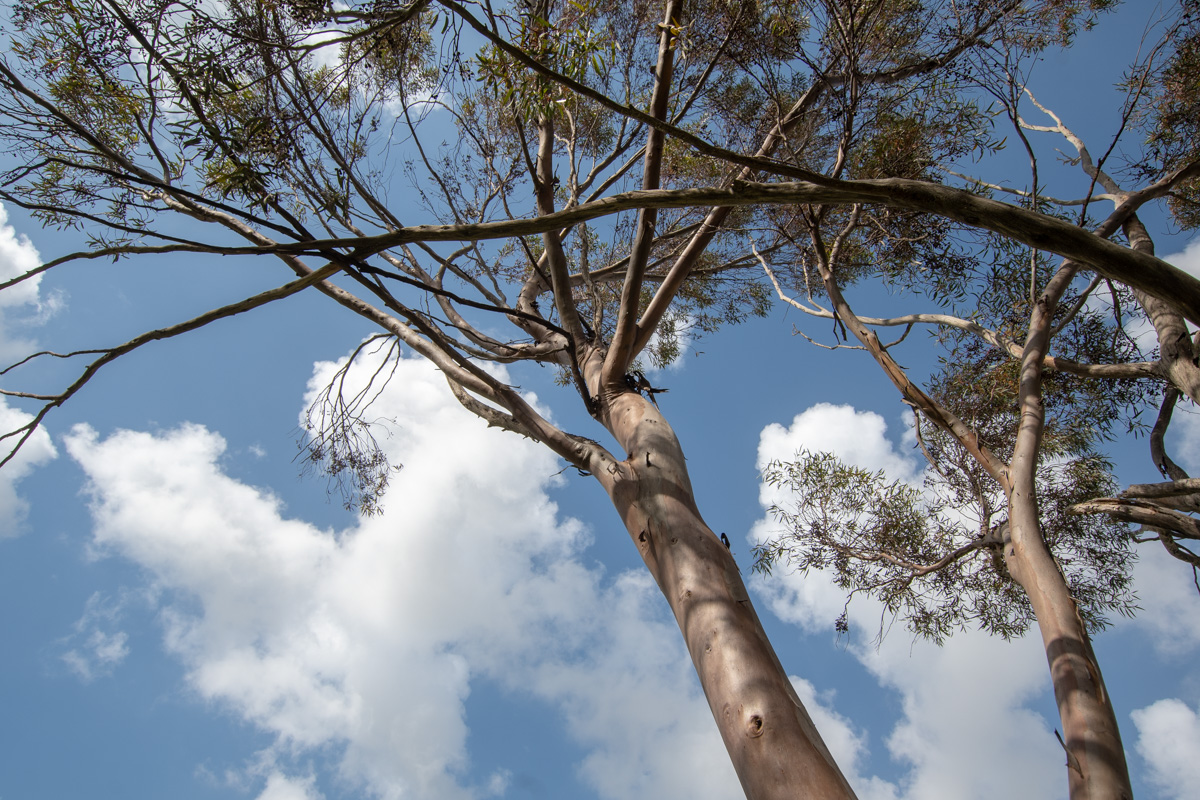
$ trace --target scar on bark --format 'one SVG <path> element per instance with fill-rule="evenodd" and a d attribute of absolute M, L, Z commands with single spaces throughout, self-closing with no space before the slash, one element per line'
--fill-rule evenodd
<path fill-rule="evenodd" d="M 656 547 L 652 531 L 648 520 L 646 527 L 640 531 L 637 537 L 639 547 L 645 551 L 646 557 L 656 559 Z"/>
<path fill-rule="evenodd" d="M 1077 758 L 1067 747 L 1059 731 L 1055 728 L 1054 733 L 1067 758 L 1067 766 L 1082 776 L 1083 774 L 1080 763 Z"/>

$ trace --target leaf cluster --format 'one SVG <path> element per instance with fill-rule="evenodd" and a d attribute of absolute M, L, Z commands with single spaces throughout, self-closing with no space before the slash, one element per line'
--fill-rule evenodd
<path fill-rule="evenodd" d="M 976 516 L 974 530 L 967 523 L 975 509 L 959 507 L 931 481 L 923 488 L 842 462 L 834 454 L 802 451 L 790 462 L 772 462 L 764 473 L 769 484 L 788 493 L 787 499 L 770 510 L 784 530 L 754 547 L 755 569 L 767 573 L 779 566 L 805 573 L 811 570 L 826 571 L 851 602 L 858 593 L 881 602 L 886 618 L 900 618 L 913 634 L 940 643 L 957 630 L 971 624 L 1007 638 L 1022 633 L 1033 617 L 1026 597 L 992 556 L 998 544 L 986 538 L 988 530 Z M 836 623 L 839 630 L 848 630 L 845 612 Z"/>
<path fill-rule="evenodd" d="M 1151 63 L 1148 69 L 1131 75 L 1127 82 L 1131 90 L 1144 88 L 1150 97 L 1149 108 L 1136 117 L 1146 137 L 1147 155 L 1140 171 L 1145 174 L 1161 173 L 1200 158 L 1200 3 L 1195 0 L 1181 0 L 1179 16 L 1164 42 L 1168 53 L 1159 66 Z M 1192 229 L 1200 225 L 1200 182 L 1194 179 L 1184 183 L 1172 193 L 1168 205 L 1177 223 L 1183 228 Z"/>
<path fill-rule="evenodd" d="M 830 453 L 799 452 L 793 461 L 770 463 L 764 474 L 769 485 L 789 493 L 786 500 L 770 508 L 782 530 L 754 547 L 755 569 L 767 573 L 780 566 L 806 574 L 811 570 L 825 571 L 852 603 L 855 594 L 871 597 L 881 604 L 886 618 L 899 618 L 913 634 L 940 643 L 956 631 L 972 626 L 1006 638 L 1021 635 L 1035 619 L 1026 594 L 1010 575 L 1003 556 L 1005 521 L 1000 488 L 949 438 L 934 431 L 925 444 L 934 460 L 919 486 L 846 464 Z M 1049 462 L 1038 467 L 1038 493 L 1044 536 L 1091 631 L 1107 626 L 1110 613 L 1129 615 L 1136 608 L 1130 572 L 1135 556 L 1126 526 L 1100 516 L 1081 517 L 1068 513 L 1072 503 L 1113 490 L 1111 466 L 1104 458 L 1092 454 Z M 842 632 L 848 628 L 845 612 L 835 624 Z"/>

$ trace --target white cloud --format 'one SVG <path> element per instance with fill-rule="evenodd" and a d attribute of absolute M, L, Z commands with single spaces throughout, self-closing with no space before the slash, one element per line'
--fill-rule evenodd
<path fill-rule="evenodd" d="M 886 741 L 893 758 L 911 767 L 904 781 L 904 797 L 916 799 L 973 797 L 981 800 L 1046 795 L 1047 788 L 1063 785 L 1061 752 L 1048 721 L 1028 707 L 1050 684 L 1044 654 L 1036 633 L 1010 643 L 974 630 L 957 633 L 944 647 L 913 641 L 898 633 L 885 639 L 878 651 L 859 643 L 851 650 L 884 685 L 897 691 L 902 699 L 903 716 Z M 997 771 L 995 764 L 1013 765 L 1014 769 Z M 860 626 L 871 621 L 863 615 L 856 620 Z"/>
<path fill-rule="evenodd" d="M 923 465 L 916 457 L 908 457 L 896 452 L 893 444 L 887 437 L 887 422 L 874 412 L 859 412 L 851 406 L 818 403 L 795 417 L 788 428 L 775 422 L 765 427 L 760 436 L 758 468 L 762 469 L 773 459 L 791 459 L 798 450 L 805 449 L 811 452 L 833 451 L 848 464 L 872 471 L 884 469 L 891 478 L 912 482 L 918 480 Z"/>
<path fill-rule="evenodd" d="M 315 777 L 295 778 L 289 777 L 278 771 L 273 771 L 268 775 L 265 788 L 258 796 L 258 800 L 322 800 L 323 795 L 314 788 Z"/>
<path fill-rule="evenodd" d="M 11 461 L 0 470 L 0 539 L 15 536 L 22 532 L 24 520 L 28 511 L 28 503 L 17 494 L 17 484 L 37 467 L 56 457 L 57 452 L 49 436 L 43 428 L 39 428 L 29 438 Z M 0 434 L 12 432 L 27 424 L 33 419 L 32 415 L 8 406 L 4 398 L 0 396 Z M 14 436 L 0 441 L 0 459 L 11 454 L 20 436 Z"/>
<path fill-rule="evenodd" d="M 111 635 L 98 630 L 91 632 L 84 642 L 83 649 L 72 649 L 63 654 L 62 659 L 77 676 L 85 682 L 90 682 L 98 677 L 111 674 L 112 669 L 128 656 L 129 650 L 127 644 L 128 636 L 123 630 Z"/>
<path fill-rule="evenodd" d="M 1180 800 L 1195 797 L 1196 787 L 1200 785 L 1200 725 L 1200 715 L 1178 699 L 1163 699 L 1145 708 L 1133 711 L 1131 717 L 1138 732 L 1137 751 L 1150 765 L 1150 779 L 1164 792 L 1165 797 Z"/>
<path fill-rule="evenodd" d="M 648 797 L 712 798 L 738 796 L 739 787 L 673 620 L 662 612 L 666 605 L 648 575 L 628 572 L 578 606 L 582 613 L 572 621 L 572 637 L 590 646 L 584 657 L 565 661 L 559 656 L 549 658 L 532 670 L 532 692 L 563 707 L 570 732 L 591 751 L 582 765 L 582 775 L 604 798 Z"/>
<path fill-rule="evenodd" d="M 496 797 L 503 796 L 507 791 L 511 781 L 512 775 L 510 770 L 499 770 L 491 775 L 486 785 L 483 797 Z"/>
<path fill-rule="evenodd" d="M 1163 259 L 1200 280 L 1200 237 L 1189 242 L 1182 251 L 1164 256 Z"/>
<path fill-rule="evenodd" d="M 768 424 L 761 432 L 756 466 L 761 472 L 774 460 L 790 461 L 799 451 L 836 453 L 840 459 L 848 464 L 872 471 L 884 469 L 891 478 L 914 482 L 919 480 L 921 466 L 916 460 L 897 453 L 887 435 L 887 422 L 874 412 L 858 412 L 852 406 L 820 403 L 795 416 L 788 428 L 776 423 Z M 824 579 L 784 579 L 758 582 L 757 588 L 771 598 L 772 611 L 783 620 L 800 626 L 810 633 L 831 631 L 835 619 L 841 614 L 845 604 L 845 592 Z M 748 538 L 751 544 L 758 544 L 778 531 L 778 524 L 765 514 L 753 527 Z M 786 501 L 786 491 L 763 483 L 760 487 L 760 504 L 766 509 Z"/>
<path fill-rule="evenodd" d="M 1148 635 L 1155 649 L 1164 655 L 1181 656 L 1200 648 L 1200 616 L 1196 612 L 1197 591 L 1190 566 L 1168 554 L 1158 542 L 1150 542 L 1138 546 L 1139 558 L 1133 570 L 1140 605 L 1143 610 L 1132 621 L 1118 621 L 1119 625 L 1137 628 Z"/>
<path fill-rule="evenodd" d="M 903 716 L 885 741 L 893 759 L 909 768 L 899 786 L 847 770 L 848 777 L 864 797 L 934 800 L 968 797 L 982 799 L 1045 795 L 1046 787 L 1062 784 L 1061 761 L 1050 725 L 1028 707 L 1048 683 L 1044 656 L 1035 636 L 1007 643 L 973 631 L 958 634 L 944 647 L 913 640 L 898 629 L 874 648 L 873 636 L 884 617 L 876 601 L 857 599 L 849 610 L 852 633 L 848 649 L 885 687 L 899 694 Z M 923 464 L 895 450 L 882 417 L 845 406 L 819 404 L 796 416 L 790 426 L 769 425 L 761 433 L 758 461 L 760 469 L 774 459 L 790 459 L 801 446 L 811 451 L 831 451 L 847 462 L 869 470 L 885 469 L 890 478 L 916 483 Z M 777 573 L 769 579 L 758 579 L 756 587 L 768 597 L 774 613 L 812 633 L 832 633 L 833 623 L 844 607 L 845 594 L 820 573 L 802 576 Z M 857 764 L 865 750 L 865 734 L 857 734 L 835 721 L 823 723 L 831 732 L 831 748 L 842 738 L 843 764 Z M 760 541 L 776 526 L 765 514 L 750 533 L 751 542 Z M 780 500 L 779 491 L 763 485 L 760 498 L 764 509 Z M 1012 769 L 996 771 L 995 764 L 1015 765 Z M 986 675 L 987 691 L 979 690 Z"/>
<path fill-rule="evenodd" d="M 61 296 L 56 294 L 44 297 L 39 294 L 40 276 L 36 276 L 0 291 L 0 361 L 6 362 L 31 351 L 34 345 L 33 341 L 14 336 L 11 330 L 15 324 L 27 326 L 40 324 L 61 307 Z M 7 211 L 0 204 L 0 283 L 7 282 L 41 265 L 40 255 L 28 237 L 18 234 L 8 223 Z"/>
<path fill-rule="evenodd" d="M 123 600 L 114 601 L 98 592 L 92 595 L 86 603 L 84 613 L 74 626 L 74 633 L 63 641 L 64 645 L 71 647 L 61 657 L 70 669 L 85 683 L 110 674 L 129 655 L 128 634 L 120 630 L 111 630 L 119 624 L 123 609 Z"/>
<path fill-rule="evenodd" d="M 0 368 L 18 356 L 28 355 L 34 342 L 13 335 L 11 328 L 16 324 L 26 326 L 37 324 L 56 309 L 59 303 L 54 299 L 48 300 L 39 296 L 40 275 L 0 291 Z M 39 428 L 25 443 L 16 457 L 0 470 L 0 539 L 18 535 L 23 530 L 23 522 L 28 510 L 27 503 L 17 494 L 16 484 L 37 466 L 55 457 L 56 451 L 45 431 Z M 7 222 L 7 211 L 0 204 L 0 284 L 36 268 L 41 262 L 39 254 L 27 237 L 17 234 Z M 0 436 L 14 431 L 32 420 L 32 415 L 11 407 L 0 396 Z M 0 459 L 11 455 L 20 435 L 0 440 Z"/>
<path fill-rule="evenodd" d="M 0 281 L 11 280 L 36 268 L 41 262 L 40 256 L 31 241 L 24 234 L 18 235 L 12 226 L 8 225 L 7 210 L 0 204 Z M 35 305 L 39 302 L 38 291 L 40 276 L 36 276 L 3 290 L 0 294 L 0 309 L 24 305 Z"/>
<path fill-rule="evenodd" d="M 862 775 L 863 762 L 869 751 L 866 733 L 856 731 L 852 723 L 833 709 L 834 696 L 832 692 L 820 696 L 812 683 L 796 676 L 789 676 L 797 693 L 834 758 L 846 777 L 862 800 L 895 800 L 898 791 L 894 785 L 881 779 Z"/>
<path fill-rule="evenodd" d="M 470 764 L 465 703 L 478 676 L 560 708 L 570 735 L 590 750 L 579 774 L 603 796 L 729 797 L 738 787 L 672 621 L 650 580 L 630 573 L 607 583 L 601 569 L 585 567 L 578 558 L 590 537 L 580 522 L 562 518 L 547 493 L 560 466 L 546 448 L 486 426 L 454 404 L 439 373 L 424 360 L 404 358 L 371 415 L 394 420 L 380 444 L 403 467 L 384 502 L 386 512 L 335 534 L 286 517 L 277 497 L 229 478 L 219 467 L 225 443 L 218 435 L 194 425 L 155 435 L 122 430 L 104 439 L 82 426 L 67 438 L 67 448 L 89 476 L 96 551 L 126 557 L 146 570 L 161 593 L 167 648 L 186 665 L 188 685 L 198 694 L 276 736 L 257 777 L 269 777 L 264 797 L 311 796 L 312 784 L 294 779 L 295 759 L 318 750 L 338 756 L 340 779 L 380 797 L 477 798 L 502 791 L 508 777 L 502 768 L 473 786 L 464 776 Z M 334 364 L 317 367 L 310 396 L 332 375 Z"/>

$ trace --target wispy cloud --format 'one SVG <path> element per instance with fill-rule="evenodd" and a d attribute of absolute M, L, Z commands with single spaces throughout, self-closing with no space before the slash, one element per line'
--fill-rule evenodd
<path fill-rule="evenodd" d="M 74 625 L 74 632 L 62 641 L 63 646 L 69 648 L 61 656 L 62 660 L 85 684 L 109 675 L 126 659 L 130 652 L 127 633 L 119 628 L 123 614 L 124 600 L 109 597 L 97 592 L 92 595 L 86 603 L 84 613 Z"/>

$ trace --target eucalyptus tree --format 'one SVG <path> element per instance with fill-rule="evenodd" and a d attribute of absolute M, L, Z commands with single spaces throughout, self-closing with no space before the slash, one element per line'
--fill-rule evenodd
<path fill-rule="evenodd" d="M 913 411 L 916 439 L 930 466 L 920 488 L 842 463 L 831 454 L 803 452 L 769 467 L 766 478 L 792 495 L 772 511 L 785 530 L 756 547 L 756 568 L 828 569 L 847 593 L 873 595 L 918 634 L 939 641 L 970 623 L 1005 637 L 1021 633 L 1036 622 L 1044 642 L 1063 727 L 1071 796 L 1130 796 L 1117 721 L 1088 635 L 1106 624 L 1108 613 L 1132 614 L 1136 607 L 1129 580 L 1133 541 L 1157 541 L 1196 573 L 1200 560 L 1187 544 L 1197 539 L 1198 484 L 1168 456 L 1163 439 L 1180 396 L 1200 401 L 1200 335 L 1191 334 L 1176 304 L 1141 289 L 1088 273 L 1080 263 L 990 233 L 967 242 L 945 221 L 907 220 L 892 210 L 855 205 L 810 205 L 792 212 L 775 236 L 806 238 L 806 253 L 774 268 L 766 256 L 760 261 L 782 300 L 816 318 L 831 319 L 859 344 L 834 346 L 867 351 Z M 1156 25 L 1139 61 L 1128 70 L 1118 127 L 1100 158 L 1060 116 L 1039 102 L 1023 81 L 1024 65 L 1010 53 L 992 64 L 997 79 L 979 85 L 1029 157 L 1027 184 L 989 182 L 951 170 L 957 138 L 939 135 L 947 114 L 930 115 L 928 97 L 899 97 L 887 112 L 907 134 L 905 146 L 855 146 L 852 132 L 864 127 L 860 118 L 880 113 L 867 103 L 844 107 L 843 175 L 863 178 L 878 170 L 881 157 L 912 177 L 933 180 L 940 174 L 1067 220 L 1105 237 L 1120 235 L 1130 250 L 1153 254 L 1153 239 L 1139 215 L 1146 197 L 1163 198 L 1176 226 L 1195 227 L 1194 179 L 1176 180 L 1194 165 L 1194 120 L 1195 4 L 1187 4 Z M 1114 498 L 1116 481 L 1103 445 L 1124 425 L 1131 431 L 1149 428 L 1150 456 L 1167 483 L 1133 485 Z M 898 347 L 917 326 L 932 328 L 941 368 L 921 387 L 898 362 Z M 887 283 L 901 312 L 885 317 L 861 317 L 848 300 L 848 287 L 868 282 Z M 1065 145 L 1074 152 L 1066 171 L 1045 164 L 1044 151 Z M 1072 199 L 1049 196 L 1049 187 L 1071 186 L 1075 176 Z M 904 334 L 885 344 L 881 331 L 899 327 Z M 1140 186 L 1132 190 L 1114 177 L 1120 173 Z M 1142 342 L 1134 334 L 1141 324 L 1150 332 Z M 1152 428 L 1141 421 L 1158 408 Z M 1142 525 L 1131 536 L 1123 522 Z"/>
<path fill-rule="evenodd" d="M 674 613 L 738 776 L 749 798 L 853 796 L 766 639 L 732 557 L 701 517 L 680 445 L 640 368 L 673 358 L 684 323 L 709 332 L 767 310 L 771 294 L 759 260 L 796 266 L 818 252 L 824 226 L 871 219 L 881 233 L 872 253 L 935 247 L 976 230 L 1009 247 L 1036 247 L 1162 302 L 1182 318 L 1200 321 L 1200 292 L 1195 282 L 1144 250 L 1107 240 L 1145 203 L 1191 184 L 1198 168 L 1185 156 L 1127 199 L 1097 231 L 1031 207 L 998 202 L 974 184 L 958 189 L 925 167 L 930 154 L 908 145 L 935 130 L 941 160 L 988 155 L 997 147 L 976 97 L 999 80 L 996 66 L 1063 44 L 1107 2 L 986 0 L 939 4 L 885 1 L 592 3 L 543 0 L 507 6 L 453 0 L 335 4 L 319 0 L 229 0 L 221 4 L 167 0 L 21 0 L 12 6 L 8 57 L 0 65 L 0 106 L 11 163 L 0 198 L 27 209 L 47 226 L 78 229 L 88 237 L 85 249 L 57 257 L 0 289 L 73 262 L 194 253 L 273 261 L 288 278 L 275 288 L 109 346 L 34 354 L 5 370 L 4 394 L 37 405 L 32 422 L 4 438 L 18 444 L 106 365 L 149 342 L 171 338 L 301 292 L 319 293 L 439 367 L 459 403 L 489 423 L 541 442 L 605 491 Z M 334 386 L 312 410 L 307 456 L 349 486 L 362 511 L 375 511 L 391 469 L 375 447 L 364 408 Z M 616 448 L 555 425 L 480 362 L 528 362 L 553 366 Z M 1119 740 L 1105 772 L 1071 707 L 1063 710 L 1073 797 L 1115 797 L 1129 792 Z M 31 362 L 59 359 L 81 364 L 76 378 L 53 392 L 14 383 Z"/>

